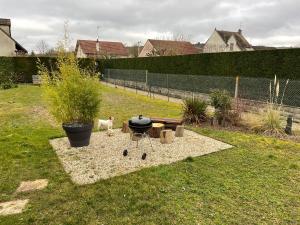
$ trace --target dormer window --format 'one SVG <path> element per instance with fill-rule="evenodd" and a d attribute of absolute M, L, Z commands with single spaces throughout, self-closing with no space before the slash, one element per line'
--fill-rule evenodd
<path fill-rule="evenodd" d="M 230 43 L 230 51 L 233 51 L 234 49 L 234 43 Z"/>

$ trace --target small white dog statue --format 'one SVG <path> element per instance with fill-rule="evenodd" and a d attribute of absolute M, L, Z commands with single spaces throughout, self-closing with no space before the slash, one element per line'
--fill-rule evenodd
<path fill-rule="evenodd" d="M 113 125 L 114 117 L 109 117 L 109 119 L 107 120 L 103 120 L 99 119 L 98 124 L 98 129 L 103 128 L 101 129 L 111 130 L 113 129 Z"/>

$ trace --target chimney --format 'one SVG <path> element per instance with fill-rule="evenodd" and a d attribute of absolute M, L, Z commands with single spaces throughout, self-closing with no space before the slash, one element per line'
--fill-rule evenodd
<path fill-rule="evenodd" d="M 240 28 L 238 31 L 239 34 L 242 34 L 242 30 Z"/>
<path fill-rule="evenodd" d="M 6 19 L 0 18 L 0 28 L 10 36 L 11 36 L 11 23 L 10 19 Z"/>

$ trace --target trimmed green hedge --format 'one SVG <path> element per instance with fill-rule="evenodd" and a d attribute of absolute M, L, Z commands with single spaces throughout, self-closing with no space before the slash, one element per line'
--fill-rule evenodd
<path fill-rule="evenodd" d="M 122 69 L 142 69 L 155 73 L 183 74 L 200 75 L 234 76 L 261 77 L 273 78 L 275 73 L 282 78 L 300 79 L 300 49 L 284 49 L 280 50 L 274 50 L 258 51 L 244 52 L 222 53 L 216 53 L 192 55 L 178 56 L 155 57 L 147 58 L 116 59 L 106 60 L 105 65 L 106 68 Z"/>
<path fill-rule="evenodd" d="M 125 69 L 130 69 L 147 70 L 153 73 L 183 74 L 202 75 L 231 76 L 261 77 L 273 78 L 275 73 L 281 78 L 300 79 L 300 49 L 285 49 L 281 50 L 275 50 L 257 51 L 245 52 L 223 53 L 216 53 L 192 55 L 139 58 L 110 59 L 104 60 L 97 60 L 98 64 L 98 70 L 104 72 L 104 68 Z M 37 73 L 36 61 L 37 57 L 0 57 L 0 73 L 4 71 L 18 74 L 23 82 L 32 82 L 31 76 Z M 95 69 L 95 59 L 81 59 L 79 63 L 84 68 Z M 40 57 L 41 61 L 46 64 L 48 68 L 54 69 L 56 59 L 49 57 Z"/>
<path fill-rule="evenodd" d="M 37 57 L 0 57 L 0 74 L 2 73 L 9 74 L 16 77 L 19 82 L 30 83 L 32 82 L 32 75 L 38 74 L 37 73 Z M 41 62 L 46 65 L 49 69 L 55 67 L 55 63 L 56 59 L 52 57 L 40 57 Z"/>
<path fill-rule="evenodd" d="M 18 81 L 20 82 L 27 83 L 31 83 L 32 81 L 32 75 L 36 75 L 38 71 L 37 70 L 37 64 L 38 58 L 36 57 L 0 57 L 0 75 L 1 77 L 1 73 L 5 73 L 14 76 L 18 77 Z M 40 61 L 50 70 L 55 70 L 56 68 L 56 58 L 54 57 L 39 57 Z M 82 68 L 90 69 L 94 69 L 95 67 L 95 61 L 91 59 L 82 59 L 78 62 Z"/>

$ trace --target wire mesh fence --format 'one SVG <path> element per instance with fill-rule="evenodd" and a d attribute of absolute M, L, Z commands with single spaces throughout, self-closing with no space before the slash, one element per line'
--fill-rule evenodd
<path fill-rule="evenodd" d="M 270 100 L 270 95 L 274 95 L 273 91 L 274 88 L 271 89 L 271 94 L 270 94 L 270 82 L 273 86 L 273 80 L 265 78 L 253 78 L 241 77 L 239 81 L 238 89 L 238 97 L 245 99 L 255 100 L 260 101 L 266 102 Z M 300 107 L 300 81 L 296 80 L 281 79 L 279 82 L 279 90 L 277 102 L 287 106 Z"/>
<path fill-rule="evenodd" d="M 219 89 L 226 90 L 230 93 L 232 97 L 236 97 L 249 100 L 263 102 L 267 102 L 270 97 L 270 83 L 272 84 L 274 80 L 267 78 L 229 77 L 202 75 L 167 74 L 149 73 L 145 70 L 131 70 L 109 69 L 105 69 L 104 80 L 112 83 L 117 82 L 118 85 L 149 91 L 150 90 L 157 93 L 173 97 L 184 98 L 189 96 L 187 95 L 208 95 L 215 89 Z M 288 84 L 286 85 L 287 80 L 284 79 L 280 81 L 280 91 L 278 101 L 280 103 L 287 106 L 300 108 L 300 80 L 289 80 Z"/>

